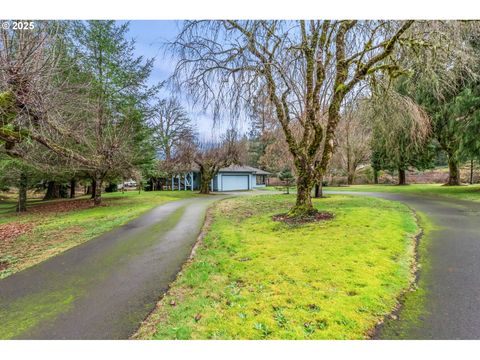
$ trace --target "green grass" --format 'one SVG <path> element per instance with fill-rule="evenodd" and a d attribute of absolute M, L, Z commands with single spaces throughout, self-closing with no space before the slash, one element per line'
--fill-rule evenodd
<path fill-rule="evenodd" d="M 0 208 L 6 208 L 10 210 L 0 214 L 0 225 L 11 223 L 28 223 L 34 225 L 32 231 L 8 242 L 0 242 L 0 260 L 8 263 L 9 267 L 0 271 L 0 279 L 45 260 L 77 245 L 92 239 L 114 228 L 122 225 L 130 221 L 156 206 L 167 202 L 198 195 L 189 191 L 181 191 L 143 192 L 139 194 L 133 191 L 124 193 L 109 193 L 102 195 L 104 206 L 94 207 L 66 212 L 46 212 L 40 213 L 34 212 L 17 215 L 6 204 L 12 203 L 9 199 L 0 203 Z M 42 202 L 33 200 L 29 205 L 31 209 Z M 61 200 L 65 201 L 76 201 L 74 200 Z"/>
<path fill-rule="evenodd" d="M 356 185 L 341 187 L 325 187 L 324 191 L 332 190 L 339 191 L 354 191 L 377 192 L 414 193 L 412 194 L 427 195 L 437 195 L 455 198 L 465 200 L 480 201 L 480 184 L 456 186 L 444 186 L 440 184 L 413 184 L 404 186 L 390 185 Z"/>
<path fill-rule="evenodd" d="M 414 259 L 414 235 L 418 230 L 413 213 L 403 204 L 379 199 L 338 195 L 314 202 L 317 209 L 335 212 L 334 220 L 298 226 L 291 226 L 271 220 L 272 215 L 287 211 L 294 201 L 294 196 L 278 195 L 263 195 L 228 200 L 218 203 L 213 210 L 213 222 L 193 261 L 187 264 L 168 292 L 134 337 L 145 339 L 366 339 L 377 323 L 397 305 L 397 298 L 411 283 L 413 276 L 411 271 Z"/>

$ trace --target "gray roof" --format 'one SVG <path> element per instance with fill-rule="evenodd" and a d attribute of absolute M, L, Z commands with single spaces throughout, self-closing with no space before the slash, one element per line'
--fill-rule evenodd
<path fill-rule="evenodd" d="M 271 173 L 263 170 L 246 165 L 242 165 L 232 164 L 232 165 L 220 169 L 219 172 L 227 173 L 230 172 L 245 172 L 252 173 L 258 175 L 271 175 Z M 195 172 L 199 172 L 199 167 L 197 164 L 193 164 L 191 168 L 191 171 Z"/>
<path fill-rule="evenodd" d="M 232 164 L 232 165 L 220 169 L 219 172 L 246 172 L 253 173 L 257 175 L 270 175 L 270 173 L 266 171 L 260 169 L 245 165 L 240 165 Z"/>

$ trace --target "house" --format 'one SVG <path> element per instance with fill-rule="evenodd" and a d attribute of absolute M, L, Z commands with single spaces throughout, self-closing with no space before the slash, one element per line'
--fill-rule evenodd
<path fill-rule="evenodd" d="M 251 190 L 257 188 L 265 187 L 266 185 L 267 178 L 270 174 L 269 172 L 249 166 L 234 164 L 224 168 L 221 168 L 215 176 L 211 183 L 211 191 L 228 191 Z M 197 190 L 200 186 L 200 173 L 198 169 L 193 169 L 189 172 L 176 175 L 171 178 L 171 189 L 176 190 Z"/>

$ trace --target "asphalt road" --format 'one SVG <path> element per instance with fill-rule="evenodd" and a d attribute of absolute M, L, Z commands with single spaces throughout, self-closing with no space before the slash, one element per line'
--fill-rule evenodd
<path fill-rule="evenodd" d="M 35 339 L 127 339 L 154 307 L 159 298 L 166 290 L 189 255 L 203 224 L 206 210 L 211 203 L 226 196 L 216 195 L 188 199 L 171 202 L 158 207 L 128 224 L 0 281 L 0 338 Z"/>
<path fill-rule="evenodd" d="M 480 339 L 480 203 L 436 196 L 424 196 L 388 193 L 375 193 L 341 192 L 356 195 L 365 195 L 400 201 L 414 209 L 423 212 L 434 223 L 434 228 L 429 235 L 428 252 L 429 269 L 420 273 L 426 291 L 423 310 L 419 312 L 419 318 L 401 325 L 402 333 L 384 335 L 381 330 L 377 337 L 392 339 L 398 338 L 417 339 Z M 397 321 L 408 321 L 403 319 L 401 310 Z"/>

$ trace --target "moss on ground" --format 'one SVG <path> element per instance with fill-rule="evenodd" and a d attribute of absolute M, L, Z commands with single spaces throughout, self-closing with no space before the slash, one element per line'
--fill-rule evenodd
<path fill-rule="evenodd" d="M 74 287 L 56 291 L 46 291 L 43 293 L 39 293 L 26 297 L 20 301 L 15 302 L 12 306 L 0 308 L 0 317 L 2 320 L 2 326 L 0 326 L 0 339 L 11 339 L 27 331 L 42 321 L 47 321 L 54 318 L 60 313 L 68 310 L 74 301 L 79 295 L 79 287 Z"/>
<path fill-rule="evenodd" d="M 169 291 L 134 337 L 144 339 L 361 339 L 368 337 L 374 326 L 396 307 L 398 296 L 410 286 L 413 277 L 412 270 L 414 259 L 414 235 L 418 230 L 414 215 L 405 205 L 387 200 L 339 195 L 313 201 L 319 211 L 331 211 L 336 215 L 333 220 L 297 226 L 272 221 L 272 215 L 288 211 L 294 202 L 294 196 L 280 195 L 264 195 L 226 200 L 216 205 L 213 211 L 214 220 L 193 261 L 187 264 Z"/>

